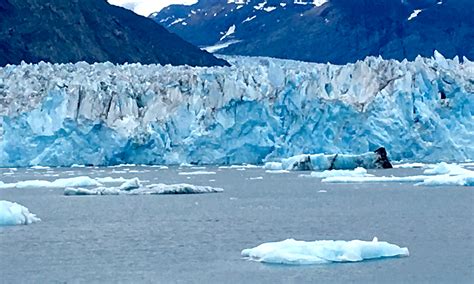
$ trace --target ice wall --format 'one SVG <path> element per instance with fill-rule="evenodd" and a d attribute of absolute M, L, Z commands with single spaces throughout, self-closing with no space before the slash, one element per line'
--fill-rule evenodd
<path fill-rule="evenodd" d="M 474 159 L 474 63 L 464 60 L 448 60 L 436 52 L 433 58 L 418 58 L 413 62 L 402 62 L 372 58 L 353 64 L 341 66 L 259 58 L 232 57 L 226 59 L 232 63 L 233 67 L 198 68 L 135 64 L 118 66 L 108 63 L 90 65 L 85 63 L 59 65 L 45 64 L 0 67 L 0 113 L 1 119 L 0 166 L 48 165 L 65 166 L 77 164 L 110 165 L 124 163 L 147 164 L 175 164 L 180 163 L 215 164 L 259 163 L 304 153 L 365 153 L 384 145 L 393 161 L 402 159 L 428 162 L 450 160 Z"/>

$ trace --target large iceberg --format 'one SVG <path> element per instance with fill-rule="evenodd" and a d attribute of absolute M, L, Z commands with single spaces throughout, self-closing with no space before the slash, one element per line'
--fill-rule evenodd
<path fill-rule="evenodd" d="M 374 168 L 393 168 L 388 158 L 385 148 L 381 147 L 373 152 L 360 154 L 303 154 L 283 159 L 279 162 L 269 162 L 265 163 L 264 168 L 271 170 L 304 171 L 342 170 L 355 169 L 361 167 L 373 169 Z"/>
<path fill-rule="evenodd" d="M 72 188 L 72 187 L 64 189 L 64 195 L 69 196 L 96 195 L 161 195 L 184 194 L 194 194 L 215 193 L 219 193 L 225 191 L 221 188 L 206 186 L 200 186 L 188 184 L 152 184 L 152 185 L 136 187 L 131 189 L 123 189 L 123 186 L 118 188 L 114 187 L 80 188 Z"/>
<path fill-rule="evenodd" d="M 0 200 L 0 226 L 22 225 L 26 225 L 41 221 L 36 215 L 32 213 L 25 207 L 21 205 L 16 203 L 3 200 Z"/>
<path fill-rule="evenodd" d="M 418 161 L 427 162 L 449 160 L 461 161 L 474 158 L 474 64 L 466 59 L 446 59 L 437 52 L 432 58 L 417 58 L 414 62 L 387 60 L 371 57 L 359 62 L 342 66 L 260 58 L 226 57 L 233 67 L 198 68 L 132 64 L 114 65 L 110 63 L 92 64 L 81 63 L 57 65 L 41 63 L 35 65 L 25 64 L 0 68 L 0 166 L 47 166 L 141 164 L 240 164 L 244 163 L 259 164 L 305 153 L 349 154 L 371 152 L 384 145 L 392 160 Z"/>
<path fill-rule="evenodd" d="M 250 249 L 245 249 L 241 252 L 242 256 L 255 261 L 267 263 L 278 264 L 298 265 L 321 264 L 335 262 L 357 262 L 367 260 L 382 258 L 408 256 L 410 251 L 406 248 L 402 248 L 396 245 L 385 242 L 379 242 L 375 237 L 373 241 L 362 241 L 358 240 L 346 241 L 336 241 L 328 240 L 308 242 L 289 239 L 279 242 L 265 243 Z"/>
<path fill-rule="evenodd" d="M 142 185 L 140 180 L 136 178 L 124 181 L 119 187 L 101 187 L 103 186 L 92 188 L 70 187 L 65 188 L 64 195 L 69 196 L 98 195 L 159 195 L 182 194 L 192 194 L 215 193 L 219 193 L 225 191 L 221 188 L 206 186 L 202 186 L 187 184 L 161 184 Z"/>

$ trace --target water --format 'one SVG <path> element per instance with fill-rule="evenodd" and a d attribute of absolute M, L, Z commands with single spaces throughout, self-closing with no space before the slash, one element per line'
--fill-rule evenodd
<path fill-rule="evenodd" d="M 17 202 L 24 205 L 41 218 L 42 222 L 33 225 L 0 228 L 0 283 L 84 282 L 223 283 L 337 283 L 341 282 L 412 283 L 465 283 L 474 281 L 474 204 L 474 190 L 464 187 L 416 187 L 410 184 L 321 184 L 318 179 L 297 177 L 301 173 L 269 174 L 260 168 L 244 170 L 209 168 L 205 171 L 215 171 L 217 175 L 184 176 L 177 173 L 188 169 L 176 169 L 162 170 L 146 167 L 99 169 L 1 170 L 0 179 L 5 182 L 33 179 L 53 179 L 80 175 L 126 177 L 138 177 L 151 183 L 173 183 L 182 182 L 223 187 L 226 192 L 217 194 L 160 196 L 103 196 L 65 197 L 59 189 L 16 189 L 0 190 L 0 198 Z M 304 266 L 267 265 L 241 259 L 240 251 L 269 241 L 277 241 L 289 238 L 305 240 L 337 239 L 346 240 L 359 239 L 370 240 L 375 236 L 382 240 L 410 248 L 411 257 L 379 260 L 357 263 Z M 380 175 L 398 175 L 419 174 L 419 170 L 395 169 L 371 172 Z M 261 176 L 264 180 L 250 180 Z"/>

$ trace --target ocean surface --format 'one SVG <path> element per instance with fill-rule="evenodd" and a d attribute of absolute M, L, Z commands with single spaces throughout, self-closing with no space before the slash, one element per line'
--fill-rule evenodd
<path fill-rule="evenodd" d="M 43 221 L 29 226 L 0 227 L 0 283 L 264 283 L 474 283 L 474 191 L 472 187 L 422 187 L 411 184 L 388 183 L 374 184 L 322 184 L 319 179 L 298 177 L 302 172 L 279 174 L 266 173 L 264 169 L 222 169 L 210 166 L 205 169 L 136 167 L 127 166 L 111 168 L 25 169 L 0 169 L 0 180 L 7 182 L 35 179 L 53 180 L 58 178 L 85 175 L 92 177 L 138 177 L 145 183 L 187 183 L 220 187 L 226 190 L 222 193 L 196 195 L 113 196 L 63 196 L 63 189 L 0 189 L 0 199 L 17 202 L 27 207 Z M 410 257 L 387 259 L 353 263 L 300 266 L 270 265 L 244 260 L 240 254 L 242 249 L 254 247 L 262 243 L 290 238 L 309 241 L 318 240 L 371 240 L 375 237 L 410 249 Z M 417 168 L 369 171 L 377 175 L 412 175 L 422 173 Z M 217 174 L 185 176 L 178 172 L 213 171 Z"/>

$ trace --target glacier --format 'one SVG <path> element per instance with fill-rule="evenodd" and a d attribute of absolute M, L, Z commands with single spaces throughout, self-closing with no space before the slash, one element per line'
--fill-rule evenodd
<path fill-rule="evenodd" d="M 5 167 L 90 165 L 107 166 L 122 164 L 172 165 L 177 164 L 260 164 L 306 153 L 315 154 L 357 154 L 371 152 L 382 146 L 386 148 L 392 160 L 426 162 L 474 160 L 474 63 L 462 58 L 446 59 L 436 51 L 432 58 L 419 57 L 411 62 L 370 57 L 352 64 L 343 65 L 319 64 L 267 58 L 225 57 L 232 67 L 202 67 L 98 63 L 54 64 L 49 63 L 9 65 L 0 69 L 0 166 Z"/>
<path fill-rule="evenodd" d="M 266 263 L 294 265 L 304 265 L 346 262 L 357 262 L 361 261 L 381 258 L 409 256 L 409 249 L 385 242 L 379 242 L 376 237 L 371 241 L 363 241 L 359 240 L 345 241 L 336 241 L 328 240 L 308 242 L 289 239 L 279 242 L 265 243 L 250 249 L 244 249 L 240 254 L 250 260 Z"/>
<path fill-rule="evenodd" d="M 27 225 L 41 221 L 36 215 L 30 212 L 29 209 L 17 203 L 3 200 L 0 200 L 0 226 L 23 225 Z"/>

